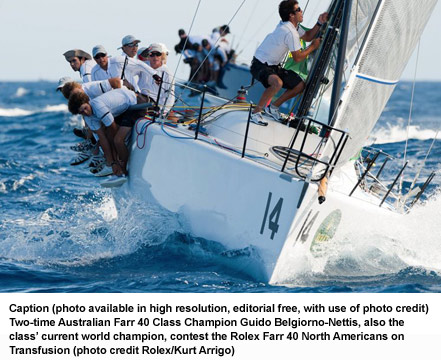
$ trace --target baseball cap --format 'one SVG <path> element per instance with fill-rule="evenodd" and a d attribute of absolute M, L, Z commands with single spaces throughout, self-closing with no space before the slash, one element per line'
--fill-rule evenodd
<path fill-rule="evenodd" d="M 122 47 L 131 43 L 138 42 L 136 43 L 142 42 L 138 39 L 137 39 L 132 35 L 126 35 L 122 40 L 122 46 L 117 49 L 121 49 Z"/>
<path fill-rule="evenodd" d="M 162 47 L 162 52 L 166 54 L 167 56 L 169 53 L 169 51 L 165 44 L 161 43 L 157 43 Z"/>
<path fill-rule="evenodd" d="M 164 52 L 163 46 L 161 44 L 157 43 L 155 43 L 151 44 L 148 48 L 149 52 L 156 52 L 154 51 L 162 53 Z"/>
<path fill-rule="evenodd" d="M 56 87 L 56 91 L 60 90 L 65 84 L 69 82 L 73 82 L 74 80 L 70 77 L 66 77 L 68 76 L 64 77 L 63 77 L 59 79 L 57 89 Z"/>
<path fill-rule="evenodd" d="M 92 50 L 92 56 L 95 58 L 96 55 L 100 53 L 107 55 L 107 52 L 103 45 L 96 45 Z"/>

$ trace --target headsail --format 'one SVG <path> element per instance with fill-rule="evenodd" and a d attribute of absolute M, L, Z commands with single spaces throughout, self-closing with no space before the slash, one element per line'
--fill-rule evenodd
<path fill-rule="evenodd" d="M 351 13 L 351 22 L 352 26 L 361 21 L 356 16 L 364 9 L 368 9 L 360 31 L 367 31 L 369 14 L 373 14 L 372 23 L 363 45 L 356 58 L 354 50 L 360 45 L 358 41 L 364 37 L 352 35 L 347 55 L 356 60 L 350 71 L 350 77 L 345 86 L 337 116 L 333 126 L 342 129 L 347 129 L 350 134 L 350 138 L 341 156 L 337 165 L 342 165 L 356 155 L 365 142 L 380 116 L 400 77 L 429 19 L 437 0 L 428 0 L 421 2 L 416 6 L 409 6 L 408 0 L 380 1 L 353 1 L 353 7 Z M 332 141 L 328 141 L 327 147 L 333 147 Z M 351 32 L 359 31 L 356 27 L 352 27 Z M 323 152 L 325 157 L 329 149 Z M 377 12 L 373 13 L 378 4 Z"/>

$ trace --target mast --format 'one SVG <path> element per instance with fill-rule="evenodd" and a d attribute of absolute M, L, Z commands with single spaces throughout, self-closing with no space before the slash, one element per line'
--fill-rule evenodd
<path fill-rule="evenodd" d="M 337 59 L 332 92 L 329 114 L 328 124 L 332 126 L 333 122 L 336 117 L 338 109 L 338 104 L 340 100 L 342 79 L 343 75 L 346 52 L 347 42 L 349 29 L 350 17 L 352 5 L 352 0 L 344 0 L 344 6 L 342 24 L 339 43 Z"/>
<path fill-rule="evenodd" d="M 343 11 L 343 7 L 345 0 L 336 0 L 331 4 L 330 11 L 330 15 L 332 16 L 329 22 L 326 33 L 323 40 L 311 71 L 308 77 L 307 83 L 295 118 L 300 119 L 308 114 L 308 112 L 321 84 L 324 79 L 324 75 L 329 63 L 336 38 L 338 34 L 341 23 Z M 296 126 L 297 121 L 294 121 L 291 126 Z"/>

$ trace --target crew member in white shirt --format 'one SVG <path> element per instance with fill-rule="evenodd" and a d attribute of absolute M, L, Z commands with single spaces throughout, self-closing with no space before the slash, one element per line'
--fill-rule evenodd
<path fill-rule="evenodd" d="M 306 32 L 302 29 L 297 30 L 298 26 L 303 20 L 303 13 L 297 1 L 293 0 L 284 0 L 279 5 L 279 13 L 281 21 L 273 32 L 268 34 L 255 53 L 250 70 L 254 78 L 261 82 L 266 89 L 263 93 L 257 105 L 253 111 L 252 118 L 255 122 L 264 122 L 261 113 L 262 110 L 276 120 L 280 119 L 279 106 L 288 100 L 296 96 L 303 91 L 305 85 L 301 77 L 293 71 L 283 69 L 281 65 L 289 51 L 292 55 L 294 61 L 298 62 L 302 61 L 310 54 L 320 46 L 320 39 L 315 37 L 323 23 L 327 21 L 327 12 L 320 15 L 317 23 L 313 28 Z M 282 87 L 286 90 L 279 98 L 267 107 L 263 107 L 273 98 Z M 300 43 L 300 38 L 312 44 L 307 49 L 303 50 Z"/>
<path fill-rule="evenodd" d="M 109 174 L 121 175 L 124 173 L 119 163 L 113 147 L 113 138 L 118 130 L 118 126 L 115 121 L 115 118 L 127 111 L 129 106 L 137 104 L 137 97 L 134 92 L 124 87 L 106 93 L 91 100 L 84 92 L 77 92 L 70 95 L 68 106 L 70 112 L 74 114 L 80 114 L 84 116 L 86 122 L 90 129 L 98 134 L 101 146 L 103 150 L 106 160 L 106 166 L 103 170 Z"/>
<path fill-rule="evenodd" d="M 119 78 L 123 77 L 129 82 L 128 88 L 132 86 L 135 91 L 139 92 L 138 82 L 142 72 L 147 76 L 153 77 L 156 73 L 148 64 L 136 58 L 129 57 L 126 53 L 115 57 L 109 57 L 105 48 L 101 45 L 97 45 L 92 49 L 93 56 L 97 64 L 92 70 L 92 80 L 95 81 L 119 77 Z M 123 38 L 123 42 L 131 40 L 133 41 L 128 45 L 137 45 L 137 40 L 132 36 L 130 35 Z M 129 50 L 136 47 L 125 45 L 123 48 L 127 47 Z M 122 72 L 124 69 L 124 77 L 122 73 Z"/>
<path fill-rule="evenodd" d="M 230 29 L 228 25 L 223 25 L 219 27 L 214 29 L 213 30 L 209 40 L 212 46 L 217 45 L 215 46 L 220 46 L 227 54 L 232 50 L 229 42 L 226 36 L 230 33 Z"/>
<path fill-rule="evenodd" d="M 91 81 L 92 79 L 91 75 L 91 71 L 95 63 L 87 52 L 79 49 L 74 49 L 68 51 L 63 54 L 73 70 L 79 72 L 83 82 L 85 83 Z"/>
<path fill-rule="evenodd" d="M 158 95 L 160 87 L 156 77 L 154 78 L 147 73 L 141 73 L 141 75 L 138 83 L 141 93 L 147 96 L 155 102 L 160 108 L 164 108 L 164 112 L 168 112 L 173 105 L 175 100 L 174 91 L 174 83 L 172 74 L 166 64 L 167 61 L 168 51 L 164 44 L 154 43 L 147 48 L 147 57 L 151 68 L 156 71 L 157 76 L 163 79 L 159 101 L 158 100 Z"/>
<path fill-rule="evenodd" d="M 86 93 L 90 98 L 94 98 L 103 94 L 113 89 L 119 88 L 122 86 L 120 78 L 112 78 L 107 80 L 97 81 L 92 81 L 85 83 L 79 83 L 68 77 L 64 77 L 59 80 L 59 84 L 56 90 L 61 92 L 66 99 L 69 99 L 70 95 L 74 92 L 80 91 Z M 98 147 L 95 145 L 98 140 L 98 136 L 90 131 L 89 129 L 85 128 L 87 130 L 81 130 L 85 135 L 85 141 L 71 147 L 74 150 L 79 152 L 78 156 L 71 162 L 71 165 L 78 165 L 88 160 L 92 155 L 92 160 L 89 165 L 92 173 L 97 173 L 102 166 L 98 166 L 102 163 L 102 156 L 100 155 Z"/>
<path fill-rule="evenodd" d="M 210 76 L 209 81 L 206 85 L 213 87 L 217 85 L 217 83 L 221 69 L 227 64 L 228 60 L 227 54 L 225 53 L 224 49 L 219 46 L 212 47 L 212 46 L 208 40 L 203 40 L 202 42 L 203 52 L 207 58 L 210 68 Z M 220 86 L 224 89 L 225 87 Z"/>
<path fill-rule="evenodd" d="M 96 45 L 92 50 L 92 55 L 95 61 L 96 61 L 96 65 L 92 68 L 91 73 L 92 81 L 106 80 L 112 77 L 110 70 L 109 57 L 107 52 L 103 45 Z"/>
<path fill-rule="evenodd" d="M 57 91 L 60 91 L 67 100 L 73 92 L 78 91 L 82 91 L 86 93 L 90 99 L 97 97 L 113 89 L 121 88 L 122 86 L 121 80 L 118 78 L 112 78 L 110 79 L 97 81 L 93 81 L 86 83 L 79 83 L 72 80 L 64 83 L 57 87 Z"/>

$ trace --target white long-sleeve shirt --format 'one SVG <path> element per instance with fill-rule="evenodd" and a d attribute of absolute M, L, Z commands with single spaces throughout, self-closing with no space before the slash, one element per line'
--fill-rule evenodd
<path fill-rule="evenodd" d="M 80 75 L 84 84 L 85 83 L 92 81 L 91 73 L 92 69 L 95 65 L 96 64 L 94 60 L 86 60 L 81 66 L 79 70 Z"/>
<path fill-rule="evenodd" d="M 171 108 L 175 101 L 174 88 L 175 88 L 172 74 L 166 65 L 164 65 L 154 70 L 160 78 L 164 72 L 164 74 L 158 106 L 161 107 L 165 106 L 167 112 Z M 147 95 L 151 98 L 156 101 L 158 94 L 159 90 L 159 86 L 151 76 L 145 72 L 140 75 L 138 86 L 139 85 L 142 94 Z"/>
<path fill-rule="evenodd" d="M 90 105 L 92 109 L 92 117 L 85 116 L 84 119 L 91 130 L 95 131 L 100 129 L 102 125 L 109 127 L 113 122 L 115 117 L 126 111 L 131 105 L 135 105 L 137 102 L 136 94 L 132 91 L 124 87 L 106 93 L 91 100 L 90 101 Z"/>

